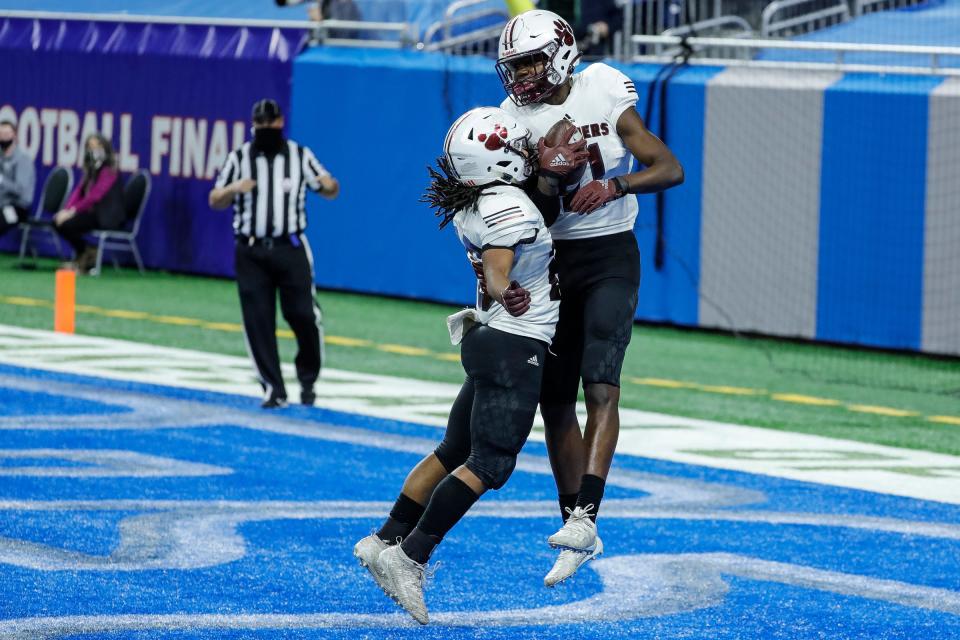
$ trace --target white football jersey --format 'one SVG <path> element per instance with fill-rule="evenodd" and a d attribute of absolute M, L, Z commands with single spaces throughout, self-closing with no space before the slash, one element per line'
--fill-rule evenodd
<path fill-rule="evenodd" d="M 499 330 L 540 340 L 549 344 L 552 340 L 559 315 L 559 289 L 552 271 L 553 249 L 552 238 L 537 208 L 519 187 L 502 185 L 486 189 L 475 209 L 458 211 L 453 220 L 457 235 L 466 249 L 468 258 L 475 269 L 481 266 L 482 250 L 493 247 L 512 248 L 516 252 L 509 277 L 531 293 L 531 307 L 520 317 L 512 316 L 490 296 L 483 294 L 478 283 L 476 307 L 480 322 Z"/>
<path fill-rule="evenodd" d="M 634 158 L 617 133 L 616 127 L 619 117 L 629 108 L 633 108 L 637 101 L 637 93 L 633 81 L 619 71 L 603 63 L 594 63 L 572 77 L 571 91 L 562 105 L 535 103 L 519 108 L 508 96 L 500 107 L 524 122 L 531 131 L 533 141 L 537 141 L 558 121 L 566 117 L 578 125 L 587 143 L 590 160 L 579 186 L 583 186 L 595 179 L 608 179 L 630 173 L 633 169 Z M 633 230 L 638 208 L 636 195 L 628 194 L 587 215 L 566 211 L 572 196 L 564 197 L 564 206 L 557 220 L 550 228 L 553 237 L 560 240 L 588 238 Z"/>

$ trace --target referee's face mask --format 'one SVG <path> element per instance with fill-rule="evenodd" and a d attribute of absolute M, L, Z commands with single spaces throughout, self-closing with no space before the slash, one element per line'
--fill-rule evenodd
<path fill-rule="evenodd" d="M 274 154 L 280 152 L 284 143 L 283 133 L 284 119 L 277 102 L 265 98 L 254 105 L 252 114 L 253 124 L 252 132 L 253 136 L 253 146 L 258 150 L 268 154 Z"/>

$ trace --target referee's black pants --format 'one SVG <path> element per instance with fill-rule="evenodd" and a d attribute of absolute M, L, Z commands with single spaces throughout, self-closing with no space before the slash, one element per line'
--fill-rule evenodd
<path fill-rule="evenodd" d="M 311 388 L 318 378 L 321 369 L 323 344 L 322 313 L 314 298 L 312 265 L 306 248 L 296 235 L 293 242 L 284 237 L 280 241 L 258 242 L 252 245 L 242 239 L 236 239 L 235 268 L 247 345 L 253 359 L 267 397 L 287 398 L 281 372 L 276 335 L 276 299 L 279 294 L 282 315 L 295 335 L 298 348 L 295 363 L 298 380 L 303 388 Z"/>

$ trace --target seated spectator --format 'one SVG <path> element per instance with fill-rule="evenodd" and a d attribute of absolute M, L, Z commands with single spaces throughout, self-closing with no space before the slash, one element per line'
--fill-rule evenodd
<path fill-rule="evenodd" d="M 96 249 L 86 244 L 84 235 L 96 229 L 108 230 L 121 228 L 125 221 L 123 190 L 119 178 L 114 151 L 109 140 L 100 134 L 92 134 L 84 141 L 83 178 L 68 199 L 64 209 L 57 213 L 54 218 L 55 230 L 74 248 L 75 262 L 65 264 L 65 268 L 73 268 L 84 273 L 88 272 L 95 265 Z"/>
<path fill-rule="evenodd" d="M 35 184 L 35 171 L 33 160 L 23 151 L 17 147 L 17 131 L 13 122 L 5 120 L 0 123 L 0 236 L 27 218 L 33 200 Z"/>

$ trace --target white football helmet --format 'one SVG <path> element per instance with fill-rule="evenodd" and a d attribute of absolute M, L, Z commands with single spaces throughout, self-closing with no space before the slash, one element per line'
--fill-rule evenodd
<path fill-rule="evenodd" d="M 467 186 L 480 186 L 500 181 L 509 184 L 520 184 L 532 175 L 534 154 L 530 146 L 531 133 L 527 128 L 504 110 L 492 107 L 479 107 L 466 112 L 449 128 L 444 145 L 444 152 L 454 178 Z"/>
<path fill-rule="evenodd" d="M 518 15 L 507 23 L 500 37 L 497 70 L 506 91 L 518 106 L 539 102 L 551 94 L 573 75 L 577 63 L 581 57 L 572 29 L 568 22 L 553 12 L 542 10 L 532 10 Z M 525 68 L 526 72 L 517 73 Z"/>

